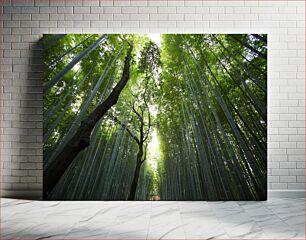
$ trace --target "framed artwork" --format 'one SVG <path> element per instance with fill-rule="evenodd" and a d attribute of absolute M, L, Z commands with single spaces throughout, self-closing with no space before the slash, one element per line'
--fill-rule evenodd
<path fill-rule="evenodd" d="M 43 84 L 44 110 L 43 136 L 44 146 L 44 199 L 49 200 L 172 200 L 190 201 L 201 200 L 211 201 L 226 200 L 266 200 L 267 196 L 267 35 L 263 34 L 64 34 L 52 35 L 48 34 L 43 37 L 45 71 Z"/>

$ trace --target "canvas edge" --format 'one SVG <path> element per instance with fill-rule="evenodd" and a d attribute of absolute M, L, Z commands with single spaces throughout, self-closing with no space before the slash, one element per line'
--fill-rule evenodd
<path fill-rule="evenodd" d="M 27 199 L 28 200 L 42 200 L 42 190 L 2 190 L 1 197 L 4 198 Z M 305 196 L 305 190 L 268 190 L 268 201 L 272 198 L 304 198 Z"/>
<path fill-rule="evenodd" d="M 12 198 L 17 199 L 34 200 L 42 200 L 42 194 L 43 196 L 42 190 L 2 190 L 1 194 L 1 198 Z"/>

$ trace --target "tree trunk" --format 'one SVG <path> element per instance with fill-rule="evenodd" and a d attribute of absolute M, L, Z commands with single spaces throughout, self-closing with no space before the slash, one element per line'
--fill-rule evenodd
<path fill-rule="evenodd" d="M 105 101 L 96 107 L 96 109 L 83 121 L 82 121 L 80 126 L 76 132 L 68 142 L 67 144 L 54 160 L 50 164 L 44 172 L 44 199 L 50 193 L 58 181 L 64 173 L 71 163 L 76 156 L 84 149 L 89 146 L 90 142 L 90 137 L 92 130 L 97 122 L 98 122 L 111 107 L 117 103 L 119 96 L 121 92 L 125 86 L 129 78 L 130 68 L 130 64 L 132 56 L 132 52 L 133 46 L 131 45 L 129 49 L 126 57 L 123 71 L 122 76 L 120 80 L 114 88 L 111 93 Z"/>
<path fill-rule="evenodd" d="M 228 35 L 237 41 L 242 45 L 254 52 L 259 56 L 264 59 L 267 60 L 267 55 L 259 51 L 247 43 L 248 42 L 243 41 L 235 36 L 236 35 Z"/>
<path fill-rule="evenodd" d="M 91 45 L 84 51 L 76 57 L 63 69 L 58 73 L 48 82 L 44 85 L 43 89 L 43 93 L 45 93 L 57 83 L 66 73 L 70 70 L 79 62 L 91 52 L 100 45 L 101 42 L 104 41 L 107 36 L 105 33 L 104 35 Z"/>
<path fill-rule="evenodd" d="M 69 53 L 76 49 L 77 47 L 81 45 L 94 35 L 91 35 L 85 39 L 73 47 L 68 50 L 64 53 L 58 57 L 46 66 L 49 67 L 53 65 L 59 61 Z M 54 66 L 52 69 L 53 69 L 56 67 Z"/>
<path fill-rule="evenodd" d="M 259 40 L 265 43 L 266 45 L 267 43 L 267 38 L 264 37 L 259 35 L 260 34 L 250 34 L 252 35 Z"/>
<path fill-rule="evenodd" d="M 138 152 L 137 154 L 136 165 L 133 180 L 130 191 L 129 195 L 128 200 L 135 200 L 136 192 L 138 184 L 138 180 L 139 180 L 141 166 L 143 162 L 142 163 L 143 149 L 143 143 L 139 143 L 138 146 Z"/>

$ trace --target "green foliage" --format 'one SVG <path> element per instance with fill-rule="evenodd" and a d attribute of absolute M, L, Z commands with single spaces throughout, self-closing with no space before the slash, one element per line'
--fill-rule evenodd
<path fill-rule="evenodd" d="M 161 47 L 146 35 L 132 34 L 112 34 L 107 36 L 107 41 L 102 43 L 62 77 L 60 81 L 44 95 L 44 149 L 45 167 L 52 158 L 52 154 L 60 149 L 69 136 L 69 129 L 74 129 L 108 96 L 122 75 L 125 56 L 130 43 L 134 45 L 132 64 L 130 68 L 130 77 L 116 104 L 100 122 L 92 133 L 90 146 L 80 153 L 52 192 L 52 199 L 89 199 L 122 200 L 127 199 L 136 163 L 137 145 L 128 133 L 127 128 L 136 136 L 141 136 L 138 112 L 142 117 L 145 123 L 143 131 L 150 133 L 145 143 L 148 153 L 142 167 L 136 196 L 137 200 L 148 200 L 157 195 L 163 200 L 238 200 L 264 199 L 266 187 L 267 95 L 267 52 L 266 35 L 246 34 L 233 35 L 197 34 L 161 34 Z M 74 34 L 76 35 L 45 35 L 43 41 L 45 50 L 44 61 L 46 67 L 44 79 L 44 85 L 60 72 L 76 56 L 84 51 L 102 35 Z M 157 132 L 159 146 L 157 150 L 152 148 L 153 130 Z M 114 121 L 113 116 L 120 120 L 121 125 Z"/>

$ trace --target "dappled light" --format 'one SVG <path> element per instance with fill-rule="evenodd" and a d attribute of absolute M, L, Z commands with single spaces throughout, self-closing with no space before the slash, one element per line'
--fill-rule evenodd
<path fill-rule="evenodd" d="M 80 200 L 266 200 L 267 167 L 267 36 L 262 34 L 102 34 L 72 34 L 70 35 L 44 35 L 44 60 L 46 67 L 44 75 L 44 199 Z"/>

